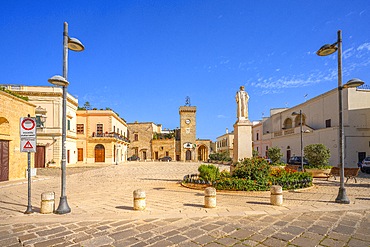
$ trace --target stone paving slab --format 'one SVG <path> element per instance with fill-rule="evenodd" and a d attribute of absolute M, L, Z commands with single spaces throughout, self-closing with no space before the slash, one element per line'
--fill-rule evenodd
<path fill-rule="evenodd" d="M 298 191 L 284 191 L 284 205 L 280 207 L 270 205 L 269 192 L 217 192 L 217 207 L 213 209 L 204 208 L 204 192 L 182 187 L 178 182 L 187 174 L 197 173 L 199 163 L 161 162 L 132 162 L 123 164 L 99 167 L 84 167 L 79 171 L 72 172 L 67 177 L 67 196 L 72 212 L 64 215 L 48 214 L 40 214 L 41 193 L 48 191 L 56 191 L 56 205 L 59 201 L 60 179 L 56 174 L 57 170 L 45 171 L 44 175 L 33 178 L 32 187 L 32 203 L 35 213 L 28 215 L 23 214 L 27 206 L 27 183 L 20 181 L 0 183 L 0 246 L 223 246 L 370 246 L 370 239 L 367 234 L 370 227 L 370 179 L 363 175 L 357 183 L 351 182 L 345 185 L 352 204 L 346 205 L 334 203 L 339 187 L 339 180 L 315 180 L 315 187 Z M 139 188 L 145 190 L 147 195 L 147 209 L 143 211 L 133 211 L 133 191 Z"/>

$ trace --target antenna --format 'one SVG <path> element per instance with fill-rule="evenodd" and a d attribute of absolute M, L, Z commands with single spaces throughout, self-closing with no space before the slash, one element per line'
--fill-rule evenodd
<path fill-rule="evenodd" d="M 305 102 L 307 99 L 308 93 L 307 95 L 307 92 L 304 96 Z"/>
<path fill-rule="evenodd" d="M 188 96 L 186 96 L 185 101 L 185 106 L 191 106 L 190 99 L 190 97 Z"/>

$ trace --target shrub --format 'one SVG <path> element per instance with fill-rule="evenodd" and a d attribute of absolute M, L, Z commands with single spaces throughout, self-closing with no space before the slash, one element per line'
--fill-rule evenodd
<path fill-rule="evenodd" d="M 281 152 L 280 148 L 276 147 L 273 147 L 269 148 L 267 152 L 268 156 L 268 158 L 270 158 L 273 164 L 280 162 L 281 157 L 282 159 L 283 154 Z"/>
<path fill-rule="evenodd" d="M 305 156 L 304 156 L 308 161 L 309 165 L 305 167 L 307 168 L 319 168 L 319 169 L 328 167 L 330 155 L 330 150 L 323 144 L 309 144 L 311 145 L 307 145 L 304 149 Z"/>
<path fill-rule="evenodd" d="M 213 165 L 206 165 L 202 164 L 198 169 L 199 173 L 199 178 L 200 176 L 203 180 L 212 182 L 217 180 L 220 176 L 220 173 L 219 168 Z"/>
<path fill-rule="evenodd" d="M 267 160 L 266 160 L 262 158 L 254 157 L 249 159 L 247 158 L 242 161 L 243 162 L 238 162 L 232 176 L 238 178 L 243 178 L 251 180 L 258 180 L 263 179 L 268 176 L 271 170 L 271 165 L 269 164 Z"/>

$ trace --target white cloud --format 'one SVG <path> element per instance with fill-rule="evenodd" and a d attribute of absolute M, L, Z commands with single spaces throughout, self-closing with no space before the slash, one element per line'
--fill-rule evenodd
<path fill-rule="evenodd" d="M 354 54 L 354 48 L 350 48 L 346 50 L 342 53 L 343 59 L 346 59 L 350 57 Z"/>
<path fill-rule="evenodd" d="M 221 119 L 225 119 L 228 118 L 228 117 L 221 114 L 216 116 L 218 117 L 217 118 Z"/>
<path fill-rule="evenodd" d="M 370 51 L 370 43 L 365 43 L 361 45 L 357 48 L 357 51 L 360 51 L 366 49 Z"/>

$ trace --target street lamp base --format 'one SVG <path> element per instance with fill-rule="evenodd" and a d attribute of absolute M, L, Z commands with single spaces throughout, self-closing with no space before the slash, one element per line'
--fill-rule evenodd
<path fill-rule="evenodd" d="M 67 202 L 67 198 L 65 195 L 64 197 L 60 197 L 60 200 L 59 205 L 56 211 L 54 212 L 57 214 L 63 214 L 70 213 L 71 211 L 70 207 L 69 207 Z"/>
<path fill-rule="evenodd" d="M 29 214 L 33 213 L 33 211 L 32 206 L 28 205 L 30 206 L 27 206 L 27 208 L 25 212 L 23 213 L 25 214 Z"/>
<path fill-rule="evenodd" d="M 346 204 L 350 204 L 350 201 L 348 197 L 347 198 L 346 189 L 344 188 L 339 188 L 338 196 L 337 197 L 335 201 L 337 203 Z"/>

